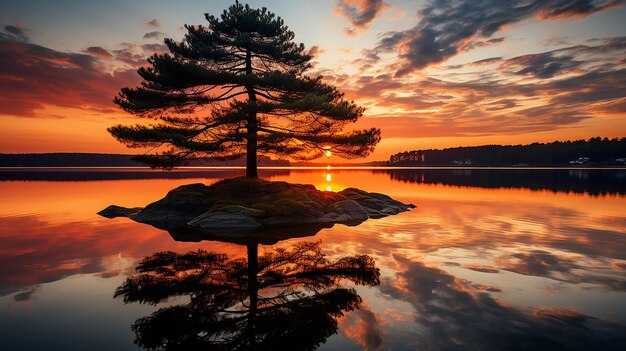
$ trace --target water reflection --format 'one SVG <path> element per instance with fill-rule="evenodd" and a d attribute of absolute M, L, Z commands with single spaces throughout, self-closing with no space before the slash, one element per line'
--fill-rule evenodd
<path fill-rule="evenodd" d="M 398 270 L 394 278 L 383 278 L 380 288 L 381 292 L 393 298 L 407 302 L 414 308 L 413 321 L 421 332 L 411 337 L 398 337 L 396 343 L 400 348 L 412 339 L 424 349 L 431 350 L 587 350 L 621 350 L 626 342 L 625 326 L 582 314 L 570 309 L 542 307 L 527 310 L 513 307 L 491 295 L 499 289 L 495 287 L 475 284 L 469 281 L 460 279 L 439 268 L 429 266 L 423 262 L 397 257 Z"/>
<path fill-rule="evenodd" d="M 172 252 L 160 252 L 147 257 L 137 266 L 138 274 L 131 276 L 115 292 L 115 297 L 122 297 L 125 303 L 137 302 L 156 305 L 174 298 L 186 297 L 186 303 L 161 308 L 149 316 L 138 319 L 131 327 L 136 336 L 135 343 L 144 348 L 162 350 L 182 350 L 204 348 L 219 350 L 269 350 L 274 349 L 313 350 L 338 331 L 337 319 L 346 312 L 358 309 L 362 301 L 355 289 L 344 286 L 348 282 L 356 285 L 375 286 L 379 284 L 379 271 L 371 257 L 362 255 L 346 256 L 331 260 L 322 252 L 319 243 L 300 243 L 289 249 L 276 249 L 259 256 L 257 243 L 248 243 L 247 258 L 232 259 L 223 254 L 201 250 L 180 254 Z"/>
<path fill-rule="evenodd" d="M 409 169 L 380 170 L 388 174 L 392 180 L 417 183 L 480 187 L 487 188 L 525 188 L 535 190 L 550 190 L 556 192 L 565 192 L 586 193 L 595 195 L 612 194 L 626 195 L 626 170 L 610 169 L 553 169 L 549 170 L 533 169 Z"/>
<path fill-rule="evenodd" d="M 296 170 L 272 180 L 314 184 L 321 190 L 331 184 L 333 192 L 351 186 L 389 195 L 419 205 L 413 211 L 348 228 L 340 225 L 327 229 L 298 227 L 301 237 L 312 235 L 323 241 L 321 248 L 332 260 L 341 256 L 367 254 L 381 271 L 379 287 L 362 287 L 346 279 L 323 291 L 352 287 L 363 300 L 358 310 L 331 317 L 337 324 L 337 334 L 330 336 L 320 348 L 326 350 L 375 348 L 399 350 L 428 349 L 621 349 L 626 333 L 626 222 L 624 183 L 615 183 L 625 171 L 616 170 L 604 180 L 583 169 L 539 176 L 548 179 L 574 178 L 587 183 L 576 191 L 561 191 L 558 185 L 526 189 L 532 182 L 522 180 L 514 184 L 496 174 L 466 168 L 455 173 L 446 169 L 447 178 L 417 169 L 401 176 L 394 170 L 352 170 L 332 168 L 332 183 L 325 182 L 326 169 Z M 113 291 L 129 277 L 140 260 L 157 252 L 196 253 L 200 250 L 227 255 L 228 262 L 242 261 L 241 279 L 246 280 L 247 247 L 205 239 L 244 243 L 273 244 L 272 248 L 258 247 L 260 257 L 281 248 L 291 251 L 302 239 L 287 231 L 258 236 L 247 242 L 234 237 L 200 236 L 183 231 L 166 232 L 121 218 L 110 220 L 93 215 L 113 201 L 138 207 L 161 197 L 170 189 L 187 183 L 218 181 L 205 178 L 196 179 L 157 179 L 84 182 L 0 181 L 0 337 L 2 350 L 90 349 L 95 343 L 105 349 L 134 350 L 132 324 L 138 319 L 179 304 L 184 307 L 200 294 L 186 290 L 155 306 L 140 303 L 122 304 L 122 298 L 112 299 Z M 259 296 L 270 297 L 284 287 L 259 289 Z M 238 297 L 249 307 L 249 299 L 242 292 Z M 170 337 L 168 329 L 153 331 Z M 194 318 L 207 311 L 198 307 Z M 309 294 L 314 293 L 301 286 L 297 290 Z M 454 179 L 475 180 L 470 185 Z M 259 283 L 263 274 L 259 266 Z"/>

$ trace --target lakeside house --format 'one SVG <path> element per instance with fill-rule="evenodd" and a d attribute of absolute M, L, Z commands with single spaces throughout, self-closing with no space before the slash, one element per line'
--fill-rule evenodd
<path fill-rule="evenodd" d="M 590 162 L 590 158 L 586 157 L 579 157 L 578 159 L 568 162 L 573 165 L 580 165 L 585 164 Z"/>

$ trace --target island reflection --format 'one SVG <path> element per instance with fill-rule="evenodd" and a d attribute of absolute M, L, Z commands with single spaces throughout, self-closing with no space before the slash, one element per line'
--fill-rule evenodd
<path fill-rule="evenodd" d="M 251 242 L 247 245 L 247 258 L 232 259 L 223 254 L 201 250 L 180 254 L 172 252 L 159 252 L 145 258 L 137 267 L 138 273 L 128 278 L 115 292 L 115 297 L 122 297 L 125 303 L 136 302 L 157 305 L 174 298 L 186 297 L 186 303 L 164 307 L 148 316 L 136 320 L 132 326 L 136 344 L 147 349 L 166 350 L 183 350 L 203 348 L 219 350 L 263 350 L 288 348 L 292 350 L 314 350 L 338 329 L 337 319 L 346 312 L 358 309 L 362 301 L 355 289 L 346 284 L 373 286 L 379 285 L 379 271 L 371 257 L 364 255 L 345 256 L 332 260 L 326 257 L 318 242 L 301 242 L 288 249 L 277 248 L 259 256 L 258 242 Z"/>

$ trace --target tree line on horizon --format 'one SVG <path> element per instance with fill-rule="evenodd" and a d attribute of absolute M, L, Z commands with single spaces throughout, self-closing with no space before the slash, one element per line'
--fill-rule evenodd
<path fill-rule="evenodd" d="M 0 154 L 0 167 L 135 167 L 146 166 L 142 163 L 134 160 L 135 155 L 121 154 L 85 153 L 76 153 L 63 152 L 59 153 L 34 153 Z M 220 167 L 245 166 L 247 161 L 243 158 L 232 160 L 223 161 L 208 159 L 200 159 L 192 160 L 186 165 L 190 166 L 209 167 L 207 166 Z M 287 160 L 275 160 L 261 154 L 258 158 L 258 165 L 264 167 L 287 167 L 292 164 Z"/>
<path fill-rule="evenodd" d="M 577 161 L 577 164 L 602 165 L 621 164 L 617 159 L 626 158 L 626 138 L 608 138 L 594 137 L 587 140 L 583 139 L 572 141 L 556 141 L 549 143 L 534 143 L 526 145 L 487 145 L 479 146 L 416 150 L 397 153 L 392 155 L 387 163 L 391 166 L 447 166 L 451 165 L 474 166 L 536 166 L 569 165 L 571 161 Z"/>

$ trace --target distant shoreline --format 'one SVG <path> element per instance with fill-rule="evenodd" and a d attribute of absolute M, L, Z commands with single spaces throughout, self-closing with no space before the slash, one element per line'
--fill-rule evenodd
<path fill-rule="evenodd" d="M 151 169 L 131 159 L 135 155 L 121 154 L 73 153 L 40 153 L 18 154 L 0 154 L 0 168 L 7 169 L 37 169 L 70 168 L 81 169 L 95 168 L 108 169 L 116 168 L 123 169 Z M 384 169 L 624 169 L 626 165 L 616 164 L 590 163 L 575 165 L 561 163 L 534 165 L 530 164 L 517 166 L 508 164 L 496 165 L 484 165 L 477 162 L 473 164 L 463 165 L 446 163 L 442 164 L 421 165 L 399 164 L 390 164 L 385 161 L 377 161 L 356 163 L 328 162 L 291 162 L 287 160 L 274 160 L 267 157 L 260 157 L 259 162 L 259 169 L 287 168 L 296 169 L 313 169 L 331 167 L 338 169 L 377 168 Z M 219 162 L 220 161 L 200 160 L 189 166 L 177 167 L 173 170 L 218 168 L 227 169 L 245 169 L 245 160 L 239 160 Z"/>
<path fill-rule="evenodd" d="M 599 170 L 603 169 L 610 170 L 626 170 L 626 166 L 612 166 L 608 165 L 588 166 L 527 166 L 523 167 L 505 166 L 469 166 L 465 167 L 453 166 L 346 166 L 348 165 L 336 166 L 332 164 L 328 165 L 304 166 L 260 166 L 259 169 L 271 170 L 275 169 L 314 170 L 327 170 L 329 165 L 334 170 L 360 170 L 375 169 L 392 170 L 396 169 L 403 170 L 419 169 L 428 170 L 446 169 L 455 170 Z M 26 171 L 30 170 L 35 171 L 48 171 L 57 170 L 61 171 L 74 170 L 137 170 L 155 172 L 173 172 L 188 171 L 211 170 L 245 170 L 246 166 L 187 166 L 177 167 L 170 170 L 159 169 L 155 169 L 145 166 L 29 166 L 25 167 L 19 166 L 0 166 L 0 171 Z"/>

